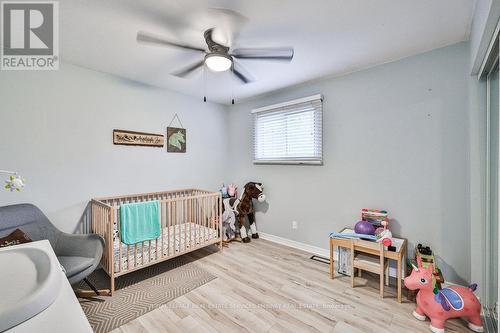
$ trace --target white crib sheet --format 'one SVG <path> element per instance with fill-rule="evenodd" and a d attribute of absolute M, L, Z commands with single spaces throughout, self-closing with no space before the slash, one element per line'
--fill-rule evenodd
<path fill-rule="evenodd" d="M 190 247 L 195 247 L 208 241 L 218 238 L 218 234 L 216 229 L 211 228 L 192 223 L 185 223 L 177 225 L 163 228 L 163 255 L 173 255 L 190 249 Z M 121 272 L 135 268 L 135 258 L 136 245 L 129 245 L 129 255 L 127 255 L 127 245 L 121 242 L 119 238 L 115 237 L 114 244 L 114 268 L 115 272 Z M 158 251 L 161 251 L 162 245 L 161 237 L 156 240 L 147 241 L 137 244 L 137 266 L 149 263 L 149 244 L 151 244 L 151 256 L 152 260 L 156 260 L 156 243 L 158 240 Z M 121 271 L 118 263 L 121 258 Z M 120 244 L 122 249 L 120 258 Z M 159 253 L 158 258 L 161 257 Z M 175 243 L 174 241 L 175 234 Z M 144 261 L 143 259 L 144 252 Z"/>

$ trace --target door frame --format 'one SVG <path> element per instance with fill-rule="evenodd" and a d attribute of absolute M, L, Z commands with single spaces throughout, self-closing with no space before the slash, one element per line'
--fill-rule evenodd
<path fill-rule="evenodd" d="M 492 283 L 492 274 L 490 263 L 492 259 L 492 254 L 490 250 L 491 238 L 495 236 L 491 234 L 491 213 L 490 215 L 491 207 L 491 188 L 490 184 L 491 172 L 490 164 L 491 160 L 491 142 L 492 138 L 491 127 L 491 97 L 490 90 L 491 86 L 490 77 L 500 66 L 499 59 L 499 54 L 497 51 L 494 60 L 486 75 L 486 91 L 487 95 L 486 124 L 486 180 L 485 184 L 486 196 L 486 204 L 485 215 L 486 221 L 485 226 L 484 239 L 485 249 L 484 254 L 485 260 L 484 271 L 484 278 L 485 286 L 490 286 Z M 498 301 L 500 294 L 500 287 L 497 290 L 497 300 L 496 305 L 492 304 L 491 291 L 487 290 L 484 295 L 486 299 L 486 303 L 489 307 L 493 306 L 498 308 Z M 497 199 L 499 202 L 497 206 L 497 216 L 500 217 L 500 171 L 497 180 L 497 187 L 499 192 L 497 195 Z M 499 150 L 497 153 L 498 158 L 497 165 L 500 166 L 500 143 L 498 144 Z M 497 262 L 497 277 L 500 277 L 500 266 Z M 498 104 L 500 107 L 500 83 L 499 85 Z M 500 253 L 497 253 L 497 260 L 500 264 Z M 500 233 L 496 236 L 498 240 L 500 237 Z M 500 119 L 500 110 L 498 110 L 499 115 L 498 119 Z M 496 138 L 500 141 L 500 135 Z M 497 128 L 500 128 L 500 121 Z"/>

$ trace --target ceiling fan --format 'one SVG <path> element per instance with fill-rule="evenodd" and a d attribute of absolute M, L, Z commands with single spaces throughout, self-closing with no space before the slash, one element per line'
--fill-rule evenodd
<path fill-rule="evenodd" d="M 137 32 L 137 42 L 159 46 L 176 47 L 188 50 L 197 51 L 204 54 L 203 58 L 192 64 L 172 73 L 172 75 L 182 78 L 206 65 L 211 70 L 215 72 L 222 72 L 230 70 L 240 81 L 246 84 L 253 81 L 251 76 L 238 61 L 244 59 L 263 60 L 292 61 L 294 54 L 294 49 L 289 47 L 269 48 L 238 48 L 232 49 L 228 46 L 224 45 L 215 41 L 213 37 L 214 28 L 210 28 L 204 32 L 204 38 L 208 48 L 189 45 L 178 42 L 172 41 L 150 33 L 141 31 Z"/>

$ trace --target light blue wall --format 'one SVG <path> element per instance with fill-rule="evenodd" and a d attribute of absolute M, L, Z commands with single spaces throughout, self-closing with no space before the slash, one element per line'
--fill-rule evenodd
<path fill-rule="evenodd" d="M 0 192 L 0 206 L 13 203 L 28 202 L 38 205 L 58 227 L 66 231 L 73 231 L 77 225 L 87 203 L 92 197 L 157 191 L 173 189 L 198 187 L 216 190 L 225 175 L 226 143 L 226 110 L 224 106 L 208 103 L 173 92 L 142 85 L 130 81 L 63 63 L 59 71 L 5 72 L 0 73 L 0 169 L 17 170 L 27 179 L 27 188 L 21 193 L 10 193 L 4 190 Z M 176 112 L 187 129 L 187 154 L 168 153 L 162 148 L 116 146 L 112 145 L 112 131 L 116 128 L 163 134 Z M 3 174 L 0 179 L 3 184 Z"/>
<path fill-rule="evenodd" d="M 386 208 L 394 219 L 390 227 L 395 234 L 409 239 L 412 247 L 417 241 L 431 245 L 439 256 L 440 264 L 448 280 L 460 283 L 467 283 L 471 278 L 470 249 L 470 192 L 469 83 L 469 43 L 461 43 L 345 76 L 308 83 L 248 101 L 231 108 L 229 117 L 231 176 L 229 180 L 242 184 L 252 179 L 265 183 L 269 206 L 261 206 L 257 219 L 259 228 L 263 232 L 327 249 L 328 233 L 354 224 L 359 218 L 360 208 Z M 254 108 L 318 93 L 324 94 L 324 166 L 253 165 L 252 117 L 249 112 Z M 296 230 L 291 229 L 292 221 L 298 221 L 300 227 Z"/>

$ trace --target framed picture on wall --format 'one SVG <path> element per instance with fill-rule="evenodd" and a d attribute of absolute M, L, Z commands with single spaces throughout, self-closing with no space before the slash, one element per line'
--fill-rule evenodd
<path fill-rule="evenodd" d="M 164 147 L 164 136 L 160 134 L 147 133 L 141 132 L 113 129 L 113 144 L 118 145 L 138 146 L 159 147 Z"/>
<path fill-rule="evenodd" d="M 176 153 L 186 153 L 186 128 L 167 127 L 167 152 Z"/>

